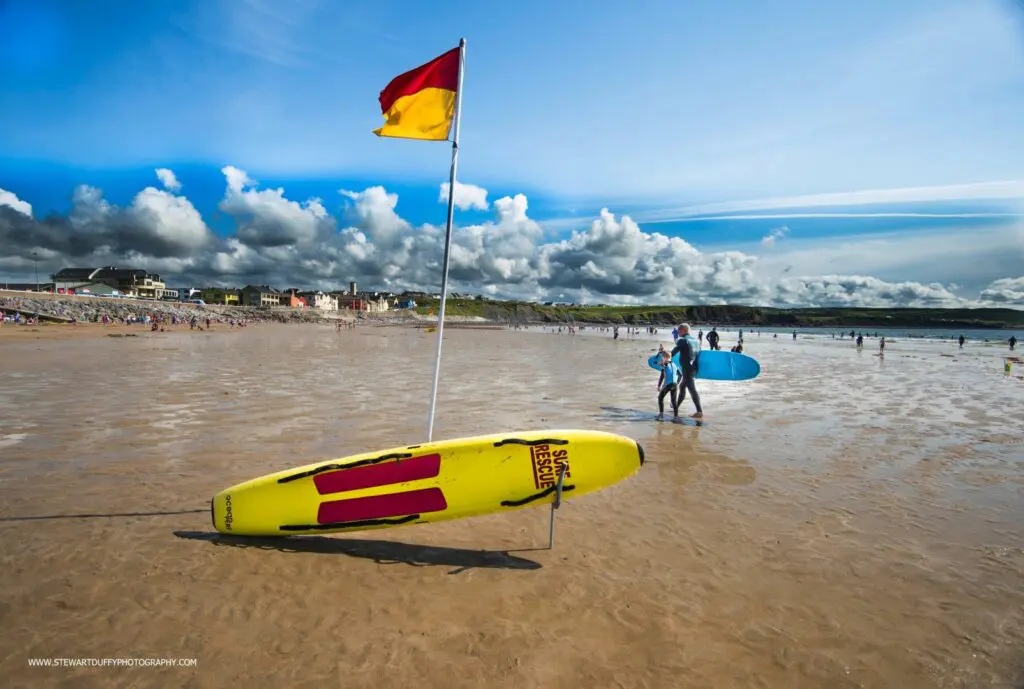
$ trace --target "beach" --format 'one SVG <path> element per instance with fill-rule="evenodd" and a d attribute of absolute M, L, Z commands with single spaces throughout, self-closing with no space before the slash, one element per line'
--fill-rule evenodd
<path fill-rule="evenodd" d="M 1006 345 L 893 339 L 880 357 L 875 339 L 858 352 L 850 340 L 746 334 L 744 351 L 761 361 L 762 374 L 749 382 L 697 382 L 707 419 L 655 422 L 657 374 L 644 361 L 668 336 L 611 339 L 610 333 L 446 329 L 434 438 L 442 439 L 519 429 L 578 428 L 618 432 L 642 443 L 648 461 L 636 475 L 605 490 L 565 501 L 558 514 L 555 548 L 547 550 L 547 506 L 463 520 L 333 536 L 266 540 L 216 537 L 207 502 L 216 492 L 240 481 L 301 464 L 424 441 L 437 335 L 410 327 L 259 323 L 242 329 L 150 331 L 145 326 L 51 325 L 0 327 L 0 625 L 0 673 L 9 687 L 393 687 L 883 687 L 918 688 L 1019 687 L 1024 679 L 1024 439 L 1024 363 L 1005 370 Z M 30 667 L 36 658 L 194 658 L 194 667 Z"/>

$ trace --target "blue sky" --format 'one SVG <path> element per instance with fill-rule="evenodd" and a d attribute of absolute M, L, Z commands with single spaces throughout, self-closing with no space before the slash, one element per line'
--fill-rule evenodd
<path fill-rule="evenodd" d="M 357 190 L 379 184 L 399 194 L 401 215 L 414 223 L 444 223 L 436 186 L 446 178 L 450 150 L 445 144 L 379 139 L 370 132 L 381 123 L 376 95 L 392 77 L 455 46 L 462 35 L 468 41 L 459 179 L 486 187 L 490 198 L 524 192 L 532 216 L 556 234 L 589 223 L 602 207 L 628 214 L 645 228 L 715 249 L 752 248 L 783 222 L 788 230 L 775 249 L 794 239 L 829 241 L 844 235 L 947 233 L 1005 228 L 1024 210 L 1022 186 L 994 186 L 991 194 L 962 186 L 1024 180 L 1024 7 L 1014 0 L 863 0 L 847 3 L 806 0 L 600 3 L 590 2 L 446 3 L 217 0 L 172 2 L 0 0 L 0 186 L 33 205 L 37 216 L 69 210 L 72 187 L 82 183 L 102 188 L 110 202 L 124 206 L 153 179 L 153 168 L 173 168 L 191 202 L 215 231 L 229 234 L 232 222 L 217 212 L 225 187 L 222 166 L 236 165 L 265 187 L 283 187 L 290 199 L 321 198 L 331 213 L 342 208 L 341 188 Z M 916 213 L 918 217 L 789 218 L 818 211 L 862 214 Z M 812 197 L 779 208 L 770 198 L 837 194 L 822 207 Z M 923 194 L 841 195 L 864 190 L 899 190 L 912 187 L 933 189 Z M 928 214 L 967 215 L 1006 212 L 1007 218 L 926 218 Z M 489 212 L 459 212 L 459 223 L 480 222 Z"/>

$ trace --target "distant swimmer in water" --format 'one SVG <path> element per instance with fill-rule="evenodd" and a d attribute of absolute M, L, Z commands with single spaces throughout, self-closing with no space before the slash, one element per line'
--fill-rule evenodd
<path fill-rule="evenodd" d="M 685 399 L 688 390 L 691 394 L 696 410 L 691 418 L 702 419 L 703 415 L 699 396 L 695 386 L 695 376 L 697 368 L 697 358 L 699 351 L 699 345 L 694 337 L 689 334 L 689 325 L 685 323 L 679 325 L 678 330 L 680 336 L 670 356 L 679 354 L 681 377 L 679 388 L 681 392 L 678 402 L 680 406 Z"/>
<path fill-rule="evenodd" d="M 678 417 L 678 410 L 677 389 L 681 374 L 679 368 L 672 359 L 670 353 L 661 349 L 660 354 L 659 364 L 661 368 L 658 384 L 659 393 L 658 398 L 659 413 L 657 417 L 660 421 L 664 415 L 664 397 L 669 394 L 674 417 Z"/>

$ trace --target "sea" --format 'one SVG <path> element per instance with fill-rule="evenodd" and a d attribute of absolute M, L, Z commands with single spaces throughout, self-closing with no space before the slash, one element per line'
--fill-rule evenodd
<path fill-rule="evenodd" d="M 799 338 L 828 339 L 850 339 L 850 332 L 862 335 L 866 338 L 883 337 L 893 340 L 904 339 L 914 339 L 944 341 L 956 341 L 962 334 L 969 342 L 996 343 L 1006 343 L 1013 334 L 1021 341 L 1024 336 L 1024 329 L 954 329 L 942 328 L 854 327 L 839 328 L 827 327 L 752 327 L 733 326 L 724 327 L 707 324 L 690 323 L 694 334 L 702 329 L 706 334 L 714 326 L 727 340 L 734 340 L 742 330 L 745 339 L 775 335 L 792 337 L 794 331 Z M 588 325 L 583 332 L 588 333 L 611 331 L 612 325 L 600 326 Z M 652 337 L 659 338 L 670 332 L 672 328 L 667 326 L 660 326 Z M 647 335 L 646 328 L 642 326 L 640 335 Z M 624 330 L 624 326 L 620 326 L 620 331 Z M 549 325 L 547 328 L 557 327 Z"/>

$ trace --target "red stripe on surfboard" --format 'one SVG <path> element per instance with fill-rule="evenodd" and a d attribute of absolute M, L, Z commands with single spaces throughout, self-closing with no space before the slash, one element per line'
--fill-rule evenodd
<path fill-rule="evenodd" d="M 320 524 L 395 517 L 421 513 L 442 511 L 447 508 L 446 498 L 439 487 L 419 490 L 320 503 L 317 519 Z"/>
<path fill-rule="evenodd" d="M 389 485 L 422 479 L 436 477 L 440 469 L 440 454 L 432 454 L 406 459 L 324 473 L 314 477 L 314 482 L 319 494 L 323 495 Z"/>

